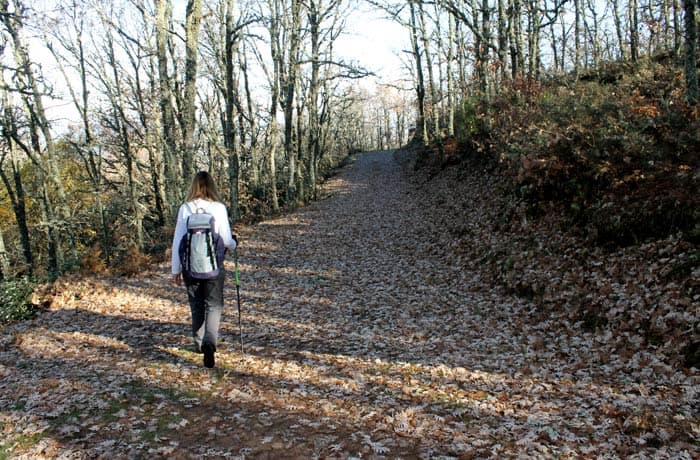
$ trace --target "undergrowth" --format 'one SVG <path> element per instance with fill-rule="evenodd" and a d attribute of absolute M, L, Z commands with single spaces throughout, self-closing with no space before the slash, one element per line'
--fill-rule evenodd
<path fill-rule="evenodd" d="M 13 321 L 31 318 L 35 313 L 35 308 L 31 302 L 31 296 L 37 283 L 29 278 L 19 278 L 12 280 L 4 280 L 0 282 L 0 324 L 7 323 Z"/>
<path fill-rule="evenodd" d="M 689 242 L 700 243 L 700 135 L 700 124 L 697 111 L 685 104 L 682 71 L 671 66 L 650 63 L 635 69 L 625 68 L 618 72 L 619 78 L 607 84 L 596 81 L 568 83 L 559 80 L 546 83 L 517 82 L 493 99 L 489 113 L 478 115 L 488 119 L 488 129 L 474 129 L 470 122 L 468 137 L 459 137 L 461 160 L 497 163 L 512 185 L 511 192 L 525 203 L 530 216 L 538 216 L 556 206 L 567 215 L 567 227 L 577 229 L 600 246 L 626 246 L 680 232 Z"/>

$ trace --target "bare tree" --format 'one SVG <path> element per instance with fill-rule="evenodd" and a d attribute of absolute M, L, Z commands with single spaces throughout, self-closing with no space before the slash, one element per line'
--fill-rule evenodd
<path fill-rule="evenodd" d="M 608 0 L 613 9 L 613 17 L 618 45 L 618 55 L 620 59 L 624 59 L 625 55 L 625 49 L 624 36 L 622 30 L 622 20 L 619 5 L 619 0 Z"/>
<path fill-rule="evenodd" d="M 272 65 L 273 66 L 272 73 L 266 72 L 270 83 L 270 100 L 268 132 L 267 136 L 269 144 L 269 155 L 268 159 L 272 205 L 275 212 L 279 212 L 279 205 L 277 185 L 277 180 L 276 159 L 278 140 L 278 110 L 280 98 L 280 77 L 282 70 L 282 51 L 280 47 L 281 31 L 281 6 L 277 0 L 268 0 L 269 11 L 268 28 L 270 43 L 270 50 Z"/>
<path fill-rule="evenodd" d="M 448 113 L 448 136 L 454 136 L 455 132 L 455 106 L 456 100 L 454 92 L 453 62 L 455 59 L 455 38 L 454 34 L 455 30 L 454 17 L 449 14 L 448 21 L 448 40 L 446 62 L 446 82 Z M 503 55 L 502 64 L 506 61 Z M 500 67 L 505 70 L 505 64 Z M 503 49 L 505 50 L 505 44 Z"/>
<path fill-rule="evenodd" d="M 220 93 L 223 100 L 223 108 L 220 116 L 228 171 L 229 211 L 234 222 L 240 220 L 239 185 L 241 174 L 240 146 L 246 136 L 243 114 L 244 110 L 240 100 L 237 61 L 241 55 L 239 47 L 243 37 L 243 31 L 253 20 L 241 17 L 234 21 L 235 9 L 235 2 L 231 0 L 225 0 L 220 3 L 217 19 L 220 29 L 217 37 L 210 33 L 211 37 L 212 56 L 214 60 L 212 77 L 214 85 Z M 251 119 L 254 116 L 249 112 Z M 255 125 L 253 120 L 250 125 Z"/>
<path fill-rule="evenodd" d="M 0 83 L 2 87 L 2 106 L 3 110 L 1 123 L 2 129 L 2 141 L 0 155 L 0 178 L 5 186 L 6 191 L 11 203 L 16 222 L 18 227 L 23 256 L 27 274 L 31 275 L 34 267 L 34 255 L 32 249 L 26 209 L 26 196 L 20 170 L 20 166 L 17 156 L 17 148 L 12 133 L 17 129 L 13 112 L 13 108 L 10 104 L 5 81 L 0 70 Z M 3 265 L 3 273 L 7 277 L 10 271 L 8 266 Z M 10 178 L 6 172 L 5 166 L 9 159 Z"/>
<path fill-rule="evenodd" d="M 508 8 L 508 38 L 510 54 L 511 72 L 513 79 L 517 78 L 522 75 L 524 64 L 524 58 L 522 38 L 522 5 L 521 0 L 513 0 Z"/>
<path fill-rule="evenodd" d="M 107 126 L 115 133 L 119 150 L 124 160 L 125 169 L 128 186 L 127 190 L 136 238 L 136 245 L 141 251 L 144 247 L 144 239 L 143 224 L 144 212 L 139 200 L 139 186 L 136 176 L 136 161 L 132 139 L 132 123 L 127 113 L 124 94 L 125 90 L 122 76 L 116 54 L 114 37 L 107 28 L 104 39 L 103 54 L 105 61 L 100 78 L 111 107 L 108 115 L 102 118 Z M 122 44 L 122 50 L 133 58 L 134 51 L 130 50 L 127 42 Z"/>
<path fill-rule="evenodd" d="M 92 186 L 96 209 L 100 222 L 101 246 L 107 260 L 109 262 L 111 249 L 109 226 L 107 222 L 103 198 L 104 182 L 102 167 L 102 157 L 98 152 L 90 114 L 90 88 L 88 84 L 88 51 L 86 45 L 86 29 L 92 26 L 91 19 L 85 7 L 75 0 L 71 0 L 62 7 L 62 20 L 49 23 L 46 29 L 49 35 L 44 39 L 48 49 L 54 57 L 61 73 L 73 104 L 80 118 L 81 126 L 71 144 L 83 160 L 84 170 Z M 69 70 L 78 75 L 77 84 L 73 84 L 75 80 Z"/>
<path fill-rule="evenodd" d="M 70 213 L 59 168 L 56 149 L 48 118 L 45 111 L 43 101 L 44 94 L 21 35 L 22 23 L 26 10 L 20 0 L 15 0 L 11 10 L 8 0 L 0 0 L 0 10 L 7 13 L 0 15 L 0 20 L 9 35 L 13 48 L 14 60 L 16 65 L 14 78 L 17 92 L 22 99 L 26 126 L 26 136 L 22 135 L 17 125 L 9 132 L 13 140 L 28 156 L 34 164 L 41 177 L 41 198 L 44 228 L 46 232 L 49 251 L 48 273 L 50 278 L 58 277 L 61 263 L 64 256 L 61 243 L 68 240 L 70 252 L 75 256 L 75 246 L 71 234 Z M 59 239 L 57 233 L 60 228 L 68 238 Z"/>
<path fill-rule="evenodd" d="M 284 149 L 289 171 L 286 194 L 287 202 L 293 205 L 297 198 L 297 171 L 298 167 L 294 150 L 293 127 L 294 106 L 295 90 L 297 86 L 299 75 L 299 66 L 302 35 L 301 24 L 301 0 L 290 0 L 289 15 L 283 15 L 285 27 L 284 31 L 289 48 L 285 52 L 277 55 L 282 58 L 286 53 L 286 59 L 281 62 L 279 67 L 282 71 L 280 75 L 281 79 L 281 84 L 284 90 L 281 102 L 284 114 Z"/>
<path fill-rule="evenodd" d="M 417 102 L 418 111 L 416 125 L 416 134 L 415 138 L 425 144 L 429 143 L 429 138 L 427 130 L 427 122 L 425 106 L 425 81 L 423 72 L 422 53 L 418 36 L 419 26 L 416 13 L 415 2 L 411 0 L 408 2 L 410 11 L 409 27 L 412 49 L 412 56 L 415 62 L 416 88 Z"/>
<path fill-rule="evenodd" d="M 436 88 L 436 83 L 434 77 L 433 64 L 430 46 L 431 41 L 428 33 L 428 29 L 423 6 L 423 1 L 419 0 L 418 7 L 421 37 L 423 48 L 425 55 L 426 66 L 428 73 L 428 81 L 430 92 L 430 97 L 433 121 L 432 127 L 433 133 L 432 139 L 435 140 L 438 146 L 440 160 L 444 159 L 444 151 L 440 126 L 440 118 L 438 98 L 438 92 Z"/>
<path fill-rule="evenodd" d="M 234 13 L 234 0 L 226 0 L 224 51 L 225 73 L 224 98 L 225 102 L 224 125 L 224 137 L 229 163 L 229 194 L 230 210 L 234 223 L 240 219 L 239 202 L 238 203 L 240 167 L 239 154 L 236 143 L 236 129 L 234 125 L 236 115 L 235 108 L 237 98 L 234 81 L 234 58 L 236 54 L 236 50 L 238 35 L 234 27 L 233 17 Z"/>
<path fill-rule="evenodd" d="M 183 183 L 175 160 L 177 148 L 175 133 L 176 129 L 174 108 L 173 81 L 168 69 L 168 51 L 170 40 L 170 27 L 172 12 L 172 6 L 170 0 L 156 0 L 156 51 L 158 64 L 161 118 L 163 134 L 163 158 L 166 207 L 169 211 L 170 221 L 174 217 L 181 194 L 180 190 Z"/>

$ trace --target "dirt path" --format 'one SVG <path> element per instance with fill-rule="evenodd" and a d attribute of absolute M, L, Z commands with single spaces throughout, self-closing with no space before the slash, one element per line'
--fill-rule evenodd
<path fill-rule="evenodd" d="M 404 153 L 379 152 L 358 156 L 353 164 L 327 183 L 322 200 L 292 214 L 239 230 L 244 353 L 239 353 L 235 290 L 230 276 L 226 286 L 227 307 L 216 369 L 208 370 L 201 366 L 201 356 L 191 352 L 184 292 L 172 286 L 166 265 L 139 279 L 87 279 L 63 281 L 49 309 L 33 320 L 3 327 L 0 348 L 0 458 L 172 458 L 573 458 L 620 457 L 699 458 L 698 375 L 676 371 L 650 354 L 618 361 L 594 334 L 568 334 L 548 321 L 529 321 L 534 305 L 483 283 L 478 263 L 464 259 L 451 243 L 454 237 L 439 225 L 438 212 L 407 176 L 409 169 Z M 462 209 L 466 233 L 482 224 L 478 201 Z M 484 178 L 471 177 L 476 188 Z M 645 360 L 630 367 L 631 359 Z"/>

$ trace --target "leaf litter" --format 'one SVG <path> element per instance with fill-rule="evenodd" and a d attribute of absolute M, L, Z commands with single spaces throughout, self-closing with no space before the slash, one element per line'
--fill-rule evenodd
<path fill-rule="evenodd" d="M 554 227 L 525 221 L 515 212 L 504 225 L 494 176 L 482 171 L 449 171 L 436 178 L 413 170 L 409 153 L 379 152 L 357 156 L 352 165 L 324 184 L 322 199 L 298 211 L 239 229 L 244 353 L 240 354 L 233 276 L 226 281 L 226 306 L 216 369 L 205 369 L 191 347 L 186 293 L 172 284 L 166 264 L 136 278 L 77 277 L 61 279 L 47 294 L 49 307 L 34 319 L 4 326 L 0 352 L 0 450 L 13 458 L 478 458 L 698 458 L 700 454 L 700 410 L 697 369 L 680 367 L 667 352 L 698 319 L 698 301 L 683 283 L 665 281 L 654 273 L 685 254 L 680 241 L 671 239 L 603 255 Z M 669 332 L 667 342 L 652 341 L 635 327 L 645 305 L 656 304 L 651 320 Z M 599 305 L 602 325 L 593 331 L 579 316 L 583 304 Z"/>

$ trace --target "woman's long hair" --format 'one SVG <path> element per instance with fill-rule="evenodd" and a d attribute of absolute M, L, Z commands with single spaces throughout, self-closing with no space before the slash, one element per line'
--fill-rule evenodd
<path fill-rule="evenodd" d="M 200 171 L 193 178 L 187 201 L 192 201 L 196 199 L 204 199 L 210 201 L 214 201 L 221 202 L 214 182 L 210 174 L 205 171 Z"/>

